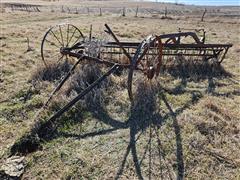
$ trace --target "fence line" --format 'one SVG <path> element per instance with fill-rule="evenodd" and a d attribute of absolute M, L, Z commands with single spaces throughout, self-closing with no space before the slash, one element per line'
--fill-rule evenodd
<path fill-rule="evenodd" d="M 80 7 L 74 6 L 76 7 L 62 6 L 45 6 L 35 5 L 16 3 L 3 3 L 5 8 L 9 8 L 12 11 L 17 11 L 38 12 L 55 12 L 73 14 L 99 15 L 100 16 L 111 14 L 116 14 L 122 16 L 133 16 L 137 17 L 142 16 L 158 16 L 158 15 L 163 17 L 172 16 L 182 16 L 187 15 L 198 16 L 202 17 L 207 15 L 212 16 L 219 16 L 223 15 L 226 16 L 230 14 L 226 12 L 221 12 L 221 10 L 219 9 L 211 9 L 201 8 L 194 10 L 187 9 L 178 10 L 174 9 L 170 9 L 166 6 L 163 5 L 161 9 L 146 8 L 137 6 L 136 8 L 120 7 Z M 235 15 L 235 16 L 240 17 L 240 13 L 236 10 Z"/>

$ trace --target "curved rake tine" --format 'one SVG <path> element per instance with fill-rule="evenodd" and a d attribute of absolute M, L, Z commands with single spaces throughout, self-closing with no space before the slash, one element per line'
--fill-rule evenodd
<path fill-rule="evenodd" d="M 222 57 L 221 56 L 221 61 L 220 59 L 219 64 L 221 64 L 225 57 L 229 49 L 228 47 L 224 49 L 226 50 L 225 51 Z"/>

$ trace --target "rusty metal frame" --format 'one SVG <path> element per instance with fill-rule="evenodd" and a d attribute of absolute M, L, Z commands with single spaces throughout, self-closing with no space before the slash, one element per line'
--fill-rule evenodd
<path fill-rule="evenodd" d="M 78 59 L 67 75 L 63 79 L 51 94 L 44 107 L 49 103 L 52 97 L 62 86 L 65 83 L 77 66 L 82 60 L 91 61 L 111 67 L 106 73 L 91 84 L 49 119 L 51 121 L 53 121 L 69 109 L 85 95 L 112 73 L 120 68 L 124 68 L 129 69 L 127 85 L 128 85 L 128 92 L 131 103 L 134 103 L 132 89 L 133 74 L 135 70 L 141 71 L 150 79 L 159 75 L 163 57 L 168 56 L 179 56 L 202 57 L 206 60 L 214 58 L 219 59 L 218 63 L 222 62 L 232 44 L 205 44 L 205 32 L 203 29 L 204 35 L 204 40 L 202 41 L 198 38 L 197 34 L 193 32 L 183 32 L 160 35 L 152 35 L 148 37 L 141 42 L 120 42 L 109 26 L 105 24 L 106 32 L 112 36 L 114 41 L 106 43 L 100 46 L 103 50 L 99 53 L 98 57 L 94 57 L 84 52 L 85 46 L 84 42 L 77 42 L 71 47 L 61 47 L 58 52 L 63 55 L 70 56 Z M 102 58 L 101 56 L 105 54 L 113 56 L 116 55 L 120 55 L 123 53 L 127 58 L 129 62 L 123 63 L 115 61 L 111 58 Z M 49 33 L 53 33 L 52 30 L 55 27 L 51 27 L 46 33 L 42 42 L 41 49 L 41 54 L 45 65 L 48 66 L 44 59 L 43 49 L 44 45 L 44 41 Z M 187 44 L 180 41 L 185 37 L 191 37 L 194 42 L 191 44 Z M 156 64 L 148 64 L 147 58 L 144 57 L 152 56 L 156 60 Z M 89 41 L 91 42 L 92 36 L 92 26 L 90 29 Z M 84 35 L 74 26 L 78 32 L 79 31 L 81 36 Z M 156 53 L 151 53 L 152 50 L 157 50 Z M 112 51 L 113 48 L 119 51 Z M 140 64 L 142 68 L 138 67 Z M 219 57 L 222 52 L 221 58 Z M 112 49 L 109 52 L 108 49 Z M 130 53 L 130 49 L 133 51 Z M 76 50 L 80 50 L 77 53 Z"/>

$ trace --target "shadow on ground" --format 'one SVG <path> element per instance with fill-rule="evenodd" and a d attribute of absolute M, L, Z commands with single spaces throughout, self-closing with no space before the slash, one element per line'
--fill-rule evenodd
<path fill-rule="evenodd" d="M 62 132 L 60 133 L 55 131 L 57 127 L 53 128 L 52 135 L 45 138 L 43 134 L 41 137 L 45 142 L 61 136 L 66 137 L 72 137 L 80 139 L 102 135 L 109 134 L 117 130 L 124 129 L 130 129 L 129 142 L 123 156 L 119 167 L 115 175 L 115 179 L 119 179 L 126 170 L 126 161 L 130 155 L 134 165 L 136 175 L 139 179 L 159 177 L 163 179 L 169 178 L 170 179 L 183 179 L 185 171 L 184 162 L 182 142 L 181 131 L 178 121 L 176 117 L 192 105 L 198 102 L 203 96 L 202 91 L 194 90 L 190 91 L 185 89 L 189 81 L 197 81 L 208 80 L 208 86 L 206 92 L 215 95 L 220 95 L 214 92 L 215 86 L 213 79 L 229 78 L 233 77 L 230 73 L 226 72 L 222 66 L 210 63 L 198 64 L 190 64 L 189 63 L 169 67 L 165 71 L 175 78 L 180 78 L 182 83 L 173 89 L 169 89 L 163 88 L 160 84 L 150 85 L 145 82 L 140 82 L 138 85 L 134 101 L 131 106 L 130 116 L 126 122 L 117 120 L 112 118 L 100 103 L 97 108 L 89 106 L 88 109 L 96 119 L 100 122 L 110 126 L 110 128 L 84 133 L 86 134 L 78 134 Z M 161 128 L 166 121 L 171 122 L 175 136 L 175 150 L 174 154 L 176 161 L 170 163 L 163 146 L 161 138 L 159 135 Z M 179 95 L 187 92 L 191 94 L 191 99 L 177 109 L 173 110 L 166 96 L 166 93 L 170 94 Z M 147 144 L 139 149 L 137 144 L 143 140 Z M 159 111 L 159 104 L 162 104 L 166 110 L 165 112 Z M 51 128 L 52 125 L 47 122 L 42 129 L 47 128 Z M 232 94 L 236 93 L 240 92 L 232 92 Z M 159 162 L 156 163 L 156 158 Z M 148 164 L 146 162 L 148 158 Z"/>
<path fill-rule="evenodd" d="M 129 129 L 130 133 L 129 140 L 125 153 L 115 177 L 115 179 L 119 179 L 126 169 L 126 163 L 128 156 L 131 156 L 134 164 L 136 174 L 139 179 L 143 179 L 147 177 L 150 179 L 154 177 L 167 177 L 171 179 L 178 177 L 178 179 L 183 179 L 184 175 L 184 166 L 182 144 L 181 131 L 176 116 L 180 114 L 185 109 L 197 102 L 202 96 L 200 93 L 192 92 L 192 99 L 183 106 L 174 111 L 168 101 L 165 95 L 165 91 L 161 88 L 153 87 L 143 82 L 139 83 L 137 92 L 134 103 L 131 107 L 131 111 L 129 119 L 125 122 L 121 122 L 110 117 L 103 106 L 98 106 L 98 108 L 90 108 L 94 117 L 100 122 L 111 126 L 111 128 L 79 135 L 79 134 L 62 133 L 61 136 L 68 137 L 73 137 L 79 139 L 101 135 L 104 135 L 120 129 Z M 160 139 L 159 133 L 160 129 L 164 122 L 170 119 L 175 133 L 176 149 L 175 154 L 177 161 L 170 164 L 166 159 L 166 153 L 163 147 L 161 137 Z M 164 114 L 156 111 L 158 107 L 158 103 L 164 104 L 168 112 Z M 138 141 L 146 141 L 147 143 L 145 147 L 137 148 Z M 164 168 L 160 166 L 156 168 L 152 161 L 157 158 L 159 164 L 164 164 Z M 146 171 L 146 166 L 142 171 L 143 163 L 148 158 L 150 162 Z"/>

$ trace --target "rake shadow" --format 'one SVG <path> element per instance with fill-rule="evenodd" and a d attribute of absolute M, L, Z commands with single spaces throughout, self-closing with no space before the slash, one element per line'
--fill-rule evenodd
<path fill-rule="evenodd" d="M 171 107 L 164 93 L 177 94 L 181 94 L 185 93 L 184 87 L 186 87 L 187 82 L 191 80 L 191 71 L 187 71 L 187 66 L 180 67 L 181 71 L 174 69 L 168 69 L 168 72 L 174 77 L 182 78 L 181 86 L 183 87 L 180 92 L 178 87 L 171 91 L 160 87 L 158 90 L 150 93 L 142 86 L 138 87 L 135 105 L 132 105 L 131 109 L 131 113 L 128 121 L 124 122 L 111 118 L 103 106 L 98 106 L 98 108 L 89 108 L 95 118 L 100 122 L 111 126 L 111 128 L 90 132 L 83 134 L 59 133 L 54 130 L 50 138 L 48 137 L 43 140 L 45 141 L 49 141 L 60 136 L 67 137 L 72 137 L 80 140 L 85 138 L 98 136 L 108 134 L 120 129 L 130 129 L 129 143 L 117 173 L 116 174 L 115 179 L 119 179 L 123 173 L 126 165 L 127 158 L 131 153 L 133 162 L 134 162 L 135 171 L 139 179 L 143 179 L 144 177 L 142 169 L 142 163 L 145 158 L 146 160 L 146 152 L 149 151 L 151 155 L 151 149 L 149 146 L 154 138 L 158 143 L 159 160 L 165 159 L 160 137 L 158 135 L 161 125 L 170 118 L 173 120 L 173 125 L 175 134 L 176 146 L 177 172 L 177 179 L 184 179 L 184 159 L 183 155 L 181 131 L 176 117 L 190 106 L 199 101 L 203 96 L 200 91 L 191 91 L 192 97 L 190 101 L 174 111 Z M 226 77 L 231 77 L 230 73 L 227 73 L 224 69 L 220 68 L 216 73 L 208 73 L 203 71 L 202 74 L 198 73 L 195 80 L 199 80 L 208 79 L 208 88 L 209 92 L 214 92 L 214 86 L 213 77 L 219 78 Z M 146 146 L 142 157 L 139 156 L 136 144 L 142 135 L 148 128 L 152 132 L 149 136 L 147 146 Z M 159 95 L 160 101 L 164 103 L 167 108 L 168 112 L 164 114 L 156 113 L 157 99 L 156 95 Z M 175 174 L 168 166 L 169 179 L 172 179 Z M 151 165 L 150 164 L 148 175 L 149 179 L 151 179 L 152 173 Z M 213 72 L 213 67 L 205 64 L 204 66 L 210 68 Z M 46 128 L 51 127 L 51 124 L 46 124 Z M 233 92 L 233 94 L 239 94 L 239 92 Z M 155 136 L 153 136 L 153 132 L 155 132 Z M 151 159 L 155 157 L 148 157 Z M 160 176 L 164 177 L 162 173 Z"/>
<path fill-rule="evenodd" d="M 178 109 L 174 112 L 168 102 L 164 94 L 164 91 L 161 91 L 160 94 L 161 100 L 166 106 L 169 112 L 163 115 L 159 113 L 155 113 L 156 98 L 154 94 L 150 94 L 151 97 L 148 96 L 148 104 L 149 110 L 147 113 L 145 109 L 141 109 L 141 104 L 144 102 L 140 101 L 138 102 L 135 107 L 132 108 L 131 116 L 129 118 L 128 123 L 130 131 L 130 141 L 128 145 L 121 164 L 117 173 L 114 179 L 119 179 L 121 176 L 123 174 L 127 158 L 131 152 L 132 157 L 134 164 L 136 173 L 139 179 L 144 179 L 144 177 L 141 165 L 142 165 L 142 160 L 146 158 L 146 151 L 152 151 L 149 146 L 154 138 L 156 138 L 158 144 L 159 160 L 163 159 L 165 162 L 165 153 L 158 133 L 163 123 L 171 117 L 173 120 L 173 125 L 175 134 L 176 146 L 177 170 L 177 179 L 184 179 L 184 163 L 181 132 L 176 116 L 180 114 L 185 109 L 194 103 L 195 103 L 201 98 L 193 99 L 188 102 L 182 107 Z M 139 157 L 137 151 L 136 144 L 139 140 L 144 131 L 148 128 L 155 132 L 155 137 L 151 133 L 149 136 L 148 143 L 145 148 L 143 157 Z M 171 171 L 169 166 L 168 169 L 168 175 L 169 179 L 173 179 L 175 173 Z M 152 175 L 152 170 L 150 165 L 149 167 L 148 178 L 151 179 Z M 162 179 L 167 179 L 163 174 L 159 174 Z M 149 157 L 151 162 L 153 157 Z M 146 99 L 143 99 L 145 102 L 146 104 Z M 159 162 L 162 164 L 164 162 Z"/>
<path fill-rule="evenodd" d="M 162 146 L 160 137 L 158 135 L 161 125 L 171 117 L 173 121 L 173 125 L 175 133 L 176 144 L 177 170 L 177 177 L 182 180 L 184 176 L 184 166 L 182 144 L 181 131 L 177 121 L 176 116 L 182 113 L 184 109 L 197 102 L 202 96 L 194 92 L 192 94 L 192 99 L 188 102 L 182 107 L 178 109 L 174 112 L 168 102 L 164 94 L 165 92 L 162 88 L 157 92 L 153 93 L 145 92 L 148 93 L 147 100 L 142 96 L 146 97 L 142 90 L 143 86 L 136 92 L 140 92 L 137 96 L 136 103 L 132 106 L 131 110 L 131 114 L 127 122 L 121 122 L 110 117 L 108 113 L 105 111 L 104 107 L 100 106 L 96 109 L 96 108 L 91 109 L 94 117 L 100 122 L 111 126 L 111 128 L 90 132 L 84 134 L 80 134 L 63 133 L 59 136 L 72 137 L 80 140 L 85 138 L 108 134 L 120 129 L 130 129 L 129 143 L 125 153 L 115 177 L 115 179 L 119 179 L 123 173 L 126 165 L 126 161 L 131 152 L 132 159 L 134 163 L 135 171 L 139 179 L 143 179 L 142 163 L 145 158 L 146 160 L 146 151 L 153 151 L 149 147 L 154 138 L 158 143 L 159 160 L 164 159 L 164 151 Z M 151 129 L 152 133 L 148 138 L 148 143 L 145 148 L 143 156 L 139 156 L 136 144 L 140 139 L 140 138 L 147 129 Z M 165 114 L 156 113 L 156 97 L 158 93 L 160 98 L 166 106 L 169 112 Z M 172 179 L 175 173 L 168 167 L 169 178 Z M 151 180 L 152 168 L 153 167 L 149 167 L 149 171 L 148 176 Z M 155 157 L 150 157 L 151 160 Z"/>

